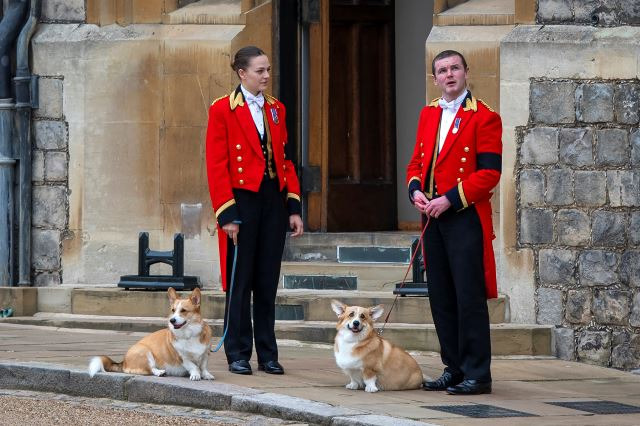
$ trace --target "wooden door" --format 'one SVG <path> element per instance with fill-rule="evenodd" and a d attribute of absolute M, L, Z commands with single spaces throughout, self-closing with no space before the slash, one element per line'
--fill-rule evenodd
<path fill-rule="evenodd" d="M 394 6 L 392 0 L 331 0 L 329 10 L 329 49 L 328 119 L 327 192 L 327 231 L 337 232 L 354 231 L 380 231 L 397 229 L 397 215 L 395 155 L 394 30 Z"/>

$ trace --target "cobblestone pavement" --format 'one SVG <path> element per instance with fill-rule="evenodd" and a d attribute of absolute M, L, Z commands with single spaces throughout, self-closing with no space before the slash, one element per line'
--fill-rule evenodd
<path fill-rule="evenodd" d="M 88 398 L 41 392 L 0 389 L 0 425 L 15 426 L 39 426 L 44 425 L 85 426 L 94 425 L 98 426 L 125 425 L 168 425 L 173 426 L 202 425 L 303 425 L 299 423 L 252 414 L 229 411 L 215 411 L 188 407 L 139 403 L 106 399 Z"/>

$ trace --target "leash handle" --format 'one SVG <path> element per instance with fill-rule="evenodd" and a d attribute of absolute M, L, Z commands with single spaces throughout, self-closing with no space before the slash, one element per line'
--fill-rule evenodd
<path fill-rule="evenodd" d="M 427 220 L 422 230 L 418 244 L 415 251 L 412 256 L 409 264 L 406 271 L 403 279 L 399 288 L 401 289 L 406 283 L 406 279 L 408 275 L 410 269 L 417 254 L 423 247 L 423 240 L 425 232 L 429 224 L 431 216 L 427 216 Z M 387 314 L 384 322 L 382 326 L 378 331 L 378 335 L 382 335 L 382 334 L 391 314 L 391 313 L 397 302 L 399 294 L 397 294 L 392 305 Z"/>
<path fill-rule="evenodd" d="M 215 348 L 211 347 L 211 352 L 218 352 L 222 345 L 226 337 L 228 329 L 229 323 L 229 317 L 230 305 L 232 294 L 233 286 L 235 279 L 236 266 L 238 250 L 238 246 L 236 243 L 234 250 L 234 258 L 232 268 L 231 281 L 229 291 L 229 305 L 226 310 L 226 322 L 225 320 L 226 325 L 221 339 Z"/>

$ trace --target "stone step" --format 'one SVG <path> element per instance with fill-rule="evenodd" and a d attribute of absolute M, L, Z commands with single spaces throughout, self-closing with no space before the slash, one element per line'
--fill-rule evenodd
<path fill-rule="evenodd" d="M 401 283 L 408 269 L 407 281 L 412 281 L 412 272 L 408 264 L 394 263 L 349 263 L 327 262 L 311 262 L 283 261 L 281 268 L 280 288 L 303 288 L 321 290 L 325 289 L 332 290 L 340 289 L 345 290 L 378 291 L 385 290 L 390 292 L 395 288 L 395 284 Z M 342 277 L 341 281 L 335 277 Z"/>
<path fill-rule="evenodd" d="M 337 246 L 337 259 L 339 263 L 397 263 L 408 264 L 411 258 L 411 251 L 410 247 L 391 247 L 369 246 Z"/>
<path fill-rule="evenodd" d="M 72 289 L 70 296 L 70 308 L 66 313 L 85 315 L 160 317 L 167 314 L 168 305 L 166 293 L 155 291 L 127 291 L 116 288 L 96 288 L 94 289 Z M 276 302 L 276 319 L 295 321 L 335 321 L 336 317 L 330 305 L 332 299 L 337 299 L 348 305 L 371 306 L 381 304 L 390 309 L 396 298 L 389 292 L 331 291 L 279 290 Z M 432 323 L 431 311 L 428 297 L 398 297 L 389 319 L 391 323 L 400 323 L 419 324 Z M 225 294 L 220 291 L 203 291 L 202 311 L 204 318 L 223 319 Z M 504 297 L 489 300 L 488 305 L 491 323 L 501 323 L 505 321 L 506 301 Z"/>
<path fill-rule="evenodd" d="M 245 16 L 241 11 L 241 0 L 232 1 L 228 0 L 201 0 L 178 9 L 165 15 L 163 24 L 173 24 L 171 25 L 189 24 L 244 25 L 246 20 Z"/>
<path fill-rule="evenodd" d="M 440 26 L 484 25 L 513 25 L 515 21 L 515 2 L 512 0 L 468 0 L 442 12 L 435 14 L 433 24 Z"/>
<path fill-rule="evenodd" d="M 131 317 L 42 313 L 38 313 L 32 317 L 13 317 L 0 320 L 7 323 L 68 328 L 99 329 L 135 332 L 150 332 L 166 327 L 166 318 L 156 317 Z M 547 356 L 551 355 L 551 326 L 515 324 L 492 324 L 491 329 L 492 355 L 510 355 Z M 408 350 L 431 351 L 440 351 L 435 328 L 432 324 L 420 324 L 388 323 L 384 330 L 383 337 Z M 336 331 L 334 321 L 276 321 L 276 332 L 278 339 L 285 339 L 319 343 L 333 343 Z M 222 320 L 208 320 L 212 327 L 214 336 L 222 336 Z M 214 337 L 216 343 L 219 337 Z"/>
<path fill-rule="evenodd" d="M 381 259 L 385 262 L 408 262 L 407 258 L 412 242 L 418 235 L 414 232 L 377 232 L 371 233 L 356 232 L 352 233 L 306 233 L 300 237 L 287 239 L 283 256 L 283 260 L 288 261 L 364 261 L 375 262 Z"/>
<path fill-rule="evenodd" d="M 302 319 L 306 321 L 335 321 L 336 317 L 330 305 L 333 298 L 348 305 L 371 306 L 382 304 L 385 308 L 383 319 L 396 301 L 389 319 L 390 323 L 429 324 L 433 323 L 429 298 L 425 297 L 397 297 L 387 292 L 339 291 L 317 293 L 298 290 L 280 291 L 277 298 L 277 303 L 281 308 L 287 306 L 300 306 L 305 317 L 293 319 Z M 497 324 L 505 322 L 506 301 L 504 297 L 488 300 L 488 306 L 491 323 Z"/>

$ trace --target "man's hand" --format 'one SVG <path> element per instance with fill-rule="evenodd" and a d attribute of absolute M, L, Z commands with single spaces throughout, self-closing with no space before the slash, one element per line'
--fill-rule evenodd
<path fill-rule="evenodd" d="M 289 223 L 291 230 L 292 228 L 292 232 L 291 236 L 293 237 L 297 237 L 303 234 L 303 223 L 300 215 L 296 214 L 294 214 L 289 216 Z"/>
<path fill-rule="evenodd" d="M 420 213 L 424 213 L 425 210 L 429 202 L 423 192 L 419 190 L 415 190 L 412 195 L 413 195 L 414 206 Z"/>
<path fill-rule="evenodd" d="M 234 245 L 237 245 L 237 236 L 239 232 L 239 225 L 234 223 L 228 223 L 222 227 L 223 231 L 228 235 L 228 237 L 232 238 L 233 240 Z"/>
<path fill-rule="evenodd" d="M 448 209 L 451 205 L 451 203 L 445 195 L 440 197 L 436 198 L 429 201 L 424 211 L 425 214 L 432 217 L 437 218 Z"/>

